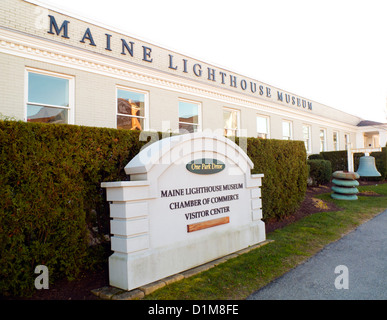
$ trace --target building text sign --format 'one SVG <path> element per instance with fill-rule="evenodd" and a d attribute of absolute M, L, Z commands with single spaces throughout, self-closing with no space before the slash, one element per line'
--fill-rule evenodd
<path fill-rule="evenodd" d="M 111 55 L 132 61 L 136 61 L 151 67 L 159 69 L 166 70 L 170 73 L 203 81 L 211 84 L 215 84 L 228 89 L 237 90 L 242 93 L 247 93 L 268 100 L 275 101 L 289 106 L 298 107 L 310 111 L 313 109 L 312 102 L 296 95 L 282 91 L 267 85 L 242 76 L 231 73 L 228 71 L 214 67 L 184 56 L 177 57 L 178 54 L 163 49 L 163 54 L 155 54 L 153 46 L 150 44 L 139 45 L 135 39 L 130 39 L 121 35 L 120 37 L 115 36 L 106 30 L 105 33 L 97 32 L 90 26 L 80 30 L 80 27 L 74 24 L 77 20 L 65 20 L 57 18 L 53 15 L 48 15 L 47 18 L 48 23 L 46 33 L 65 40 L 76 39 L 76 42 L 83 47 L 85 44 L 90 51 L 101 48 L 105 54 Z"/>
<path fill-rule="evenodd" d="M 107 189 L 107 200 L 111 202 L 110 206 L 113 255 L 109 259 L 109 270 L 110 284 L 123 289 L 130 290 L 216 259 L 265 240 L 265 227 L 262 218 L 260 185 L 263 175 L 251 175 L 252 163 L 243 150 L 228 138 L 201 133 L 194 133 L 162 139 L 145 148 L 126 166 L 125 170 L 130 176 L 131 182 L 106 182 L 101 185 Z"/>

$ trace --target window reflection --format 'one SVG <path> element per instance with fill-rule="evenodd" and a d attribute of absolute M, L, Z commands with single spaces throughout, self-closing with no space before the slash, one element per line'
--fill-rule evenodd
<path fill-rule="evenodd" d="M 69 106 L 69 80 L 67 79 L 30 72 L 28 75 L 28 102 L 31 103 L 54 106 L 67 107 Z"/>
<path fill-rule="evenodd" d="M 117 92 L 117 129 L 138 130 L 143 130 L 144 126 L 145 112 L 145 94 L 141 93 L 118 89 Z"/>
<path fill-rule="evenodd" d="M 325 137 L 325 131 L 326 130 L 322 129 L 320 131 L 320 152 L 321 152 L 325 151 L 326 147 L 324 146 L 326 146 Z"/>
<path fill-rule="evenodd" d="M 28 94 L 26 110 L 27 108 L 27 121 L 30 122 L 58 123 L 65 124 L 69 123 L 70 101 L 69 91 L 70 79 L 63 78 L 34 72 L 28 72 Z"/>
<path fill-rule="evenodd" d="M 144 126 L 144 119 L 132 117 L 122 116 L 118 115 L 117 118 L 117 127 L 118 129 L 137 130 L 142 130 L 142 129 Z"/>
<path fill-rule="evenodd" d="M 338 151 L 339 149 L 339 143 L 338 136 L 338 132 L 333 132 L 333 137 L 334 151 Z"/>
<path fill-rule="evenodd" d="M 257 136 L 260 138 L 267 139 L 269 134 L 268 125 L 268 118 L 264 117 L 259 117 L 258 115 L 257 120 Z"/>
<path fill-rule="evenodd" d="M 235 136 L 237 135 L 238 125 L 238 111 L 234 110 L 223 110 L 224 131 L 225 136 Z"/>
<path fill-rule="evenodd" d="M 311 153 L 311 131 L 310 126 L 306 125 L 304 125 L 303 128 L 303 137 L 305 145 L 305 146 L 307 153 Z"/>
<path fill-rule="evenodd" d="M 284 120 L 282 124 L 283 134 L 283 139 L 286 140 L 291 140 L 292 134 L 291 122 L 285 121 Z"/>
<path fill-rule="evenodd" d="M 188 132 L 190 133 L 197 132 L 199 127 L 199 104 L 191 102 L 181 101 L 179 101 L 179 131 L 180 133 L 184 133 Z"/>
<path fill-rule="evenodd" d="M 58 108 L 44 107 L 32 105 L 27 105 L 27 121 L 30 122 L 56 123 L 64 124 L 68 123 L 68 109 Z"/>

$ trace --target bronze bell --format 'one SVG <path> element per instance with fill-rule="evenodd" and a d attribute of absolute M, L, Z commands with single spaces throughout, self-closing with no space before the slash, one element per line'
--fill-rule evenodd
<path fill-rule="evenodd" d="M 382 175 L 377 171 L 377 169 L 375 163 L 375 158 L 371 156 L 364 156 L 360 158 L 360 160 L 358 170 L 355 172 L 357 173 L 362 177 L 377 177 Z"/>

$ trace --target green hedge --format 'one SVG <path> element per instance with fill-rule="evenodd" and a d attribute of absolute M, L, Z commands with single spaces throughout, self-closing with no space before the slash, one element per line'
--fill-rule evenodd
<path fill-rule="evenodd" d="M 127 180 L 124 170 L 125 165 L 137 154 L 147 141 L 141 141 L 139 132 L 123 130 L 63 125 L 29 123 L 0 120 L 0 294 L 25 296 L 33 292 L 35 279 L 34 268 L 41 264 L 48 266 L 51 283 L 60 278 L 75 279 L 80 271 L 96 263 L 95 252 L 102 248 L 105 240 L 108 256 L 110 246 L 103 236 L 109 233 L 109 208 L 104 190 L 100 186 L 101 181 L 114 181 Z M 255 165 L 254 173 L 264 173 L 262 193 L 264 219 L 289 215 L 293 213 L 304 196 L 306 188 L 307 170 L 305 149 L 302 142 L 292 141 L 262 140 L 249 138 L 247 152 Z M 103 245 L 89 247 L 90 236 L 101 240 Z M 158 139 L 161 134 L 153 134 L 153 139 Z"/>
<path fill-rule="evenodd" d="M 375 159 L 375 163 L 377 170 L 381 173 L 381 177 L 377 179 L 380 180 L 385 180 L 387 177 L 387 151 L 386 147 L 383 147 L 381 152 L 375 152 L 370 154 L 371 157 L 372 155 Z"/>
<path fill-rule="evenodd" d="M 321 154 L 311 154 L 310 156 L 309 154 L 308 160 L 324 160 Z"/>
<path fill-rule="evenodd" d="M 137 132 L 128 132 L 110 129 L 102 129 L 64 125 L 55 125 L 0 121 L 0 269 L 0 292 L 4 294 L 24 295 L 30 293 L 33 288 L 35 276 L 34 269 L 36 265 L 45 264 L 50 271 L 50 281 L 63 277 L 72 278 L 76 277 L 83 266 L 91 263 L 88 254 L 88 235 L 94 230 L 94 238 L 109 233 L 109 211 L 100 183 L 104 181 L 125 179 L 125 175 L 122 169 L 141 147 Z"/>
<path fill-rule="evenodd" d="M 293 214 L 298 207 L 300 203 L 304 198 L 306 192 L 308 172 L 306 161 L 306 153 L 304 143 L 300 141 L 268 140 L 263 139 L 247 138 L 247 153 L 253 162 L 254 166 L 253 173 L 264 173 L 265 177 L 263 178 L 262 193 L 263 215 L 265 220 L 272 218 L 280 219 Z"/>
<path fill-rule="evenodd" d="M 332 169 L 332 172 L 339 171 L 346 171 L 347 169 L 347 151 L 333 151 L 329 152 L 321 152 L 320 154 L 322 158 L 322 159 L 330 161 Z"/>
<path fill-rule="evenodd" d="M 308 160 L 307 163 L 309 167 L 309 177 L 311 180 L 311 185 L 313 186 L 317 186 L 329 183 L 331 179 L 332 175 L 332 171 L 331 162 L 327 160 L 319 160 L 315 159 L 317 160 Z"/>

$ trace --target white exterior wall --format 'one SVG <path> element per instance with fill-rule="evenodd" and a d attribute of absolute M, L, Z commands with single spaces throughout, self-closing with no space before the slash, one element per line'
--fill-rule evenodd
<path fill-rule="evenodd" d="M 382 147 L 386 146 L 387 142 L 387 132 L 384 130 L 379 132 L 380 146 Z"/>
<path fill-rule="evenodd" d="M 80 125 L 116 128 L 116 91 L 118 86 L 147 91 L 149 99 L 149 127 L 144 128 L 159 131 L 178 130 L 178 102 L 181 98 L 199 102 L 202 107 L 202 128 L 214 130 L 223 129 L 223 108 L 230 108 L 240 110 L 240 124 L 243 134 L 252 137 L 257 137 L 256 118 L 259 114 L 268 116 L 270 125 L 270 139 L 282 139 L 282 121 L 292 121 L 292 140 L 303 140 L 302 128 L 303 124 L 311 126 L 312 153 L 320 152 L 319 130 L 325 128 L 327 135 L 327 151 L 333 150 L 333 131 L 338 131 L 339 137 L 340 149 L 345 150 L 344 134 L 349 134 L 351 142 L 358 148 L 363 146 L 364 142 L 358 133 L 359 129 L 356 125 L 362 119 L 306 99 L 257 81 L 179 54 L 105 28 L 94 23 L 81 20 L 52 10 L 40 11 L 36 9 L 35 1 L 13 0 L 2 0 L 0 4 L 0 62 L 2 76 L 0 80 L 0 114 L 26 121 L 26 68 L 34 68 L 74 77 L 75 94 L 74 99 L 74 124 Z M 55 34 L 48 34 L 49 24 L 47 13 L 54 16 L 59 26 L 66 20 L 70 21 L 68 26 L 69 40 Z M 121 38 L 134 42 L 134 52 L 133 57 L 121 54 Z M 237 79 L 237 89 L 221 82 L 221 72 Z M 90 46 L 87 40 L 85 44 L 79 41 L 89 27 L 97 46 Z M 241 81 L 252 82 L 257 85 L 257 92 L 253 93 L 241 88 Z M 143 61 L 143 45 L 151 49 L 152 62 Z M 294 105 L 285 101 L 286 93 L 300 103 L 305 102 L 305 107 Z M 216 81 L 207 80 L 207 68 L 216 70 Z M 47 19 L 40 28 L 36 28 L 36 18 L 39 13 Z M 202 77 L 194 75 L 192 68 L 195 64 L 201 64 Z M 111 34 L 111 51 L 106 50 L 106 33 Z M 178 67 L 177 71 L 170 68 L 169 55 L 173 56 L 173 65 Z M 182 58 L 187 60 L 187 72 L 183 72 Z M 387 139 L 383 134 L 380 142 L 383 147 Z M 283 101 L 278 100 L 278 95 L 282 95 Z M 258 92 L 262 86 L 262 95 Z M 311 104 L 311 110 L 306 106 Z"/>

